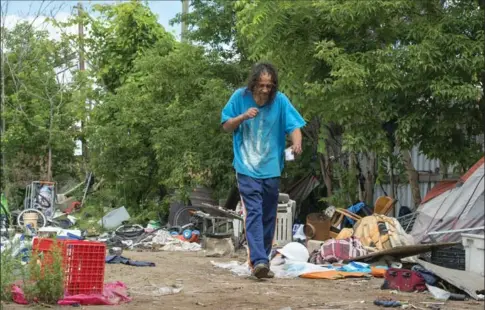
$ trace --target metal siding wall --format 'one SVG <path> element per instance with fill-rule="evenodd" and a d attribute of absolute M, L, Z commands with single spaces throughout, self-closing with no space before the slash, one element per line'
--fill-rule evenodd
<path fill-rule="evenodd" d="M 396 205 L 398 211 L 401 206 L 408 206 L 411 210 L 415 210 L 416 208 L 413 203 L 411 188 L 410 184 L 402 184 L 398 186 L 396 191 L 397 197 L 395 197 L 398 201 Z M 421 198 L 423 198 L 431 188 L 433 188 L 436 183 L 434 182 L 422 182 L 418 185 L 420 186 Z M 380 185 L 376 185 L 374 189 L 374 201 L 380 196 L 385 195 Z M 382 186 L 388 194 L 391 192 L 391 188 L 390 184 L 383 184 Z"/>
<path fill-rule="evenodd" d="M 415 146 L 411 151 L 411 155 L 412 161 L 416 170 L 421 172 L 430 171 L 433 173 L 440 167 L 440 162 L 436 159 L 431 160 L 419 152 L 419 147 Z M 396 189 L 398 201 L 396 205 L 399 212 L 400 206 L 407 206 L 414 210 L 415 210 L 417 206 L 413 206 L 413 202 L 411 188 L 409 184 L 400 184 Z M 422 199 L 426 195 L 428 191 L 436 185 L 436 182 L 429 182 L 422 179 L 419 185 Z M 385 195 L 380 185 L 375 185 L 374 190 L 374 201 L 380 196 Z M 485 148 L 484 134 L 476 137 L 477 141 L 484 144 L 484 150 Z M 367 161 L 362 156 L 358 159 L 363 167 L 367 167 Z M 390 184 L 381 184 L 387 193 L 391 193 Z M 453 174 L 454 166 L 448 167 L 448 174 Z"/>
<path fill-rule="evenodd" d="M 414 166 L 417 171 L 425 172 L 430 170 L 433 174 L 440 166 L 439 160 L 434 159 L 432 160 L 428 158 L 420 152 L 418 147 L 416 145 L 411 151 L 411 158 Z M 396 192 L 398 203 L 397 201 L 396 208 L 398 212 L 401 206 L 408 206 L 411 210 L 415 210 L 417 206 L 414 206 L 412 195 L 411 186 L 407 183 L 405 184 L 399 184 L 397 187 Z M 424 197 L 431 188 L 433 188 L 436 183 L 434 182 L 428 182 L 422 179 L 419 185 L 421 194 L 421 197 Z M 374 201 L 380 196 L 385 195 L 380 185 L 376 185 L 374 189 Z M 382 186 L 388 194 L 391 192 L 390 184 L 382 184 Z"/>
<path fill-rule="evenodd" d="M 428 171 L 435 172 L 436 169 L 440 167 L 440 165 L 439 160 L 435 159 L 432 160 L 428 158 L 424 155 L 420 153 L 419 148 L 415 146 L 412 150 L 411 153 L 412 163 L 413 161 L 414 166 L 417 171 Z"/>

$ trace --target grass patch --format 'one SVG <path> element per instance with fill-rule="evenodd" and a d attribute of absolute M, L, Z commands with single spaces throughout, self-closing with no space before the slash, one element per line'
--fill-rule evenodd
<path fill-rule="evenodd" d="M 22 267 L 20 259 L 13 257 L 13 250 L 18 244 L 17 242 L 15 245 L 8 248 L 3 251 L 0 256 L 0 301 L 12 301 L 12 284 L 19 278 L 17 278 Z"/>

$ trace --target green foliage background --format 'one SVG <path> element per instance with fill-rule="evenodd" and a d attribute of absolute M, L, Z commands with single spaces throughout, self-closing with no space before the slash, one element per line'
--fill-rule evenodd
<path fill-rule="evenodd" d="M 59 184 L 71 179 L 81 180 L 88 170 L 104 181 L 101 191 L 89 197 L 88 204 L 103 207 L 126 205 L 133 214 L 147 218 L 166 211 L 168 193 L 183 199 L 196 184 L 214 188 L 216 198 L 225 198 L 233 183 L 231 136 L 221 132 L 219 121 L 221 110 L 234 90 L 243 85 L 251 64 L 260 60 L 269 60 L 279 68 L 281 87 L 308 121 L 319 120 L 315 139 L 305 139 L 305 152 L 299 162 L 288 166 L 285 177 L 287 183 L 312 170 L 323 184 L 332 186 L 333 203 L 345 206 L 358 195 L 355 165 L 349 165 L 351 156 L 373 156 L 377 159 L 371 186 L 388 172 L 386 162 L 390 156 L 395 163 L 396 173 L 406 175 L 401 156 L 391 151 L 383 123 L 395 122 L 398 126 L 394 141 L 402 151 L 417 145 L 423 154 L 464 171 L 482 155 L 482 148 L 475 137 L 483 133 L 483 102 L 480 76 L 483 69 L 484 13 L 475 1 L 419 1 L 409 0 L 383 1 L 312 1 L 216 0 L 208 1 L 192 0 L 190 14 L 174 16 L 173 24 L 185 20 L 189 25 L 188 43 L 180 43 L 158 23 L 156 17 L 144 2 L 138 1 L 93 6 L 93 10 L 64 23 L 50 21 L 61 29 L 82 22 L 88 32 L 82 41 L 78 36 L 64 34 L 59 42 L 50 40 L 45 33 L 23 24 L 2 31 L 5 48 L 5 114 L 6 130 L 2 135 L 2 147 L 6 160 L 3 185 L 13 206 L 22 203 L 22 189 L 32 180 L 48 178 L 49 172 Z M 87 151 L 82 158 L 73 156 L 74 141 L 82 138 Z M 81 72 L 76 67 L 76 59 L 81 49 L 90 68 Z M 73 78 L 62 83 L 59 78 L 63 67 L 72 72 Z M 329 128 L 339 131 L 338 142 L 331 138 Z M 47 165 L 49 149 L 52 155 L 51 166 Z M 84 121 L 81 128 L 75 125 L 78 120 Z"/>

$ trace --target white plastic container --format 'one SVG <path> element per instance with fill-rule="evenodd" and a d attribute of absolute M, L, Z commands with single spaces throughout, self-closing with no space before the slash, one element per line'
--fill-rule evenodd
<path fill-rule="evenodd" d="M 293 220 L 296 210 L 296 202 L 292 200 L 289 200 L 288 203 L 279 203 L 278 205 L 277 220 L 275 232 L 274 241 L 278 246 L 283 246 L 288 243 L 293 241 L 293 234 L 292 230 L 293 226 Z M 237 238 L 242 236 L 243 232 L 244 221 L 234 220 L 233 221 L 234 236 Z M 236 208 L 236 212 L 240 212 L 242 208 L 240 202 Z"/>
<path fill-rule="evenodd" d="M 113 210 L 104 216 L 103 217 L 98 223 L 98 224 L 103 226 L 106 229 L 114 229 L 121 225 L 125 221 L 129 220 L 130 216 L 127 211 L 125 207 L 124 206 L 117 209 Z"/>
<path fill-rule="evenodd" d="M 279 246 L 283 246 L 293 241 L 293 234 L 292 230 L 293 226 L 293 218 L 295 210 L 295 202 L 291 200 L 286 204 L 279 204 L 278 206 L 277 219 L 274 242 Z"/>
<path fill-rule="evenodd" d="M 465 251 L 465 270 L 471 272 L 479 274 L 484 277 L 484 270 L 485 248 L 485 241 L 484 234 L 461 234 L 462 238 L 462 243 L 464 247 Z"/>

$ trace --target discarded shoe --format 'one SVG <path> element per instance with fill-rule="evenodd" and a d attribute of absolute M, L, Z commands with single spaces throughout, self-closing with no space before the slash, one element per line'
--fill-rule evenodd
<path fill-rule="evenodd" d="M 387 298 L 383 297 L 385 298 L 379 298 L 375 300 L 374 299 L 374 304 L 378 306 L 389 307 L 401 307 L 402 304 L 398 301 Z"/>

